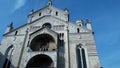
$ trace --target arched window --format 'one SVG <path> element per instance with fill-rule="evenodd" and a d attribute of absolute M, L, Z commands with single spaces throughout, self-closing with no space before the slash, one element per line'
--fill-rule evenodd
<path fill-rule="evenodd" d="M 84 48 L 81 47 L 81 44 L 77 46 L 76 50 L 77 58 L 77 62 L 78 68 L 87 68 L 86 59 L 85 52 Z"/>
<path fill-rule="evenodd" d="M 81 51 L 81 47 L 79 47 L 81 46 L 77 47 L 76 52 L 77 50 L 77 64 L 78 62 L 77 66 L 78 64 L 78 68 L 82 68 L 82 62 Z"/>
<path fill-rule="evenodd" d="M 17 35 L 18 31 L 17 32 L 16 30 L 15 35 Z"/>
<path fill-rule="evenodd" d="M 86 60 L 85 51 L 83 48 L 81 50 L 82 54 L 83 66 L 85 68 L 87 68 Z"/>
<path fill-rule="evenodd" d="M 39 16 L 41 16 L 41 13 L 39 13 Z"/>
<path fill-rule="evenodd" d="M 58 16 L 58 12 L 56 10 L 56 16 Z"/>
<path fill-rule="evenodd" d="M 12 44 L 10 47 L 9 46 L 5 53 L 5 61 L 3 67 L 4 68 L 10 68 L 11 62 L 11 58 L 13 54 L 14 48 Z"/>
<path fill-rule="evenodd" d="M 79 33 L 79 28 L 77 28 L 77 33 Z"/>

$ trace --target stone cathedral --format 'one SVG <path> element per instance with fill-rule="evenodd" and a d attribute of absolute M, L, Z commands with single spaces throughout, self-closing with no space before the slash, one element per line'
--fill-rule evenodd
<path fill-rule="evenodd" d="M 74 23 L 69 21 L 69 12 L 67 8 L 66 8 L 63 10 L 61 10 L 53 6 L 51 1 L 48 1 L 48 4 L 44 7 L 39 10 L 36 11 L 32 10 L 28 16 L 28 20 L 27 23 L 19 27 L 14 29 L 13 24 L 12 22 L 9 26 L 8 25 L 5 34 L 3 35 L 3 39 L 0 45 L 0 68 L 100 68 L 100 65 L 96 48 L 94 40 L 94 32 L 92 31 L 91 24 L 87 18 L 85 23 L 84 24 L 82 20 L 78 20 Z"/>

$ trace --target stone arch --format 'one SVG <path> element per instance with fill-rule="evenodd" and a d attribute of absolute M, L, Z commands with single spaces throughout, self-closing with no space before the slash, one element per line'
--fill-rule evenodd
<path fill-rule="evenodd" d="M 51 51 L 56 50 L 57 46 L 55 42 L 55 40 L 51 35 L 47 34 L 42 34 L 38 35 L 32 39 L 32 40 L 30 44 L 30 48 L 34 51 Z"/>
<path fill-rule="evenodd" d="M 40 55 L 36 55 L 31 58 L 28 62 L 26 66 L 26 68 L 54 68 L 54 63 L 52 59 L 50 59 L 52 58 L 47 55 L 43 54 L 38 54 Z"/>
<path fill-rule="evenodd" d="M 4 68 L 10 68 L 11 62 L 11 58 L 13 53 L 14 47 L 13 45 L 12 45 L 8 47 L 5 53 L 5 61 L 3 67 Z"/>
<path fill-rule="evenodd" d="M 78 66 L 76 67 L 81 68 L 87 68 L 87 64 L 86 59 L 85 50 L 82 44 L 78 44 L 80 45 L 77 45 L 76 50 L 77 62 L 77 63 Z"/>

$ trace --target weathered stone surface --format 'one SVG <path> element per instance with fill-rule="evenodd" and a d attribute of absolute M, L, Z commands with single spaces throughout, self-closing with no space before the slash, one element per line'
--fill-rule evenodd
<path fill-rule="evenodd" d="M 4 34 L 2 42 L 0 46 L 0 68 L 1 68 L 4 66 L 9 66 L 12 68 L 17 68 L 15 67 L 24 68 L 26 67 L 28 63 L 32 63 L 30 60 L 33 58 L 33 62 L 37 63 L 37 61 L 34 57 L 35 56 L 42 57 L 44 59 L 48 59 L 47 56 L 53 60 L 50 62 L 52 67 L 52 65 L 57 68 L 80 68 L 80 63 L 82 66 L 82 68 L 85 68 L 85 66 L 88 68 L 100 68 L 100 66 L 95 44 L 92 32 L 91 24 L 87 22 L 86 24 L 88 24 L 87 26 L 83 26 L 81 22 L 73 23 L 72 24 L 69 20 L 68 22 L 68 17 L 69 13 L 56 8 L 51 5 L 45 7 L 44 8 L 39 10 L 32 13 L 28 16 L 28 23 L 23 25 L 24 26 L 19 27 Z M 47 61 L 46 63 L 46 66 L 50 66 Z M 5 62 L 6 59 L 10 60 L 10 64 L 8 61 Z M 37 59 L 41 62 L 42 62 L 41 59 Z M 82 52 L 77 52 L 77 50 L 81 51 Z M 45 64 L 40 64 L 44 66 L 45 66 Z M 48 23 L 45 25 L 43 24 Z M 34 43 L 33 45 L 32 42 L 34 42 Z M 81 58 L 81 60 L 78 59 Z M 36 64 L 32 65 L 35 66 L 35 65 Z M 42 36 L 44 37 L 39 37 Z M 35 44 L 36 43 L 37 41 L 37 44 Z M 36 48 L 35 50 L 33 49 Z"/>

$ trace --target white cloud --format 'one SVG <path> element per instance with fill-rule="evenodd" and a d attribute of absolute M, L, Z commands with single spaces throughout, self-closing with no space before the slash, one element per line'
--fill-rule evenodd
<path fill-rule="evenodd" d="M 13 12 L 25 5 L 26 1 L 27 0 L 16 0 L 13 11 L 11 12 Z"/>

